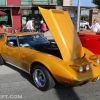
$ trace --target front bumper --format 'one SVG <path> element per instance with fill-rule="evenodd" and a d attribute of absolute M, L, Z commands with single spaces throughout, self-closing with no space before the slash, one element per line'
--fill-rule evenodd
<path fill-rule="evenodd" d="M 100 80 L 100 76 L 97 77 L 93 79 L 91 79 L 84 81 L 72 81 L 72 86 L 80 86 L 88 83 L 95 82 L 99 81 Z"/>

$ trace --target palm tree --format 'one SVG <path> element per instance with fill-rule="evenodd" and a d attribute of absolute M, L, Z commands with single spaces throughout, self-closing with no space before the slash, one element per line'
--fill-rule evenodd
<path fill-rule="evenodd" d="M 100 0 L 92 0 L 92 3 L 96 5 L 96 6 L 100 11 Z"/>

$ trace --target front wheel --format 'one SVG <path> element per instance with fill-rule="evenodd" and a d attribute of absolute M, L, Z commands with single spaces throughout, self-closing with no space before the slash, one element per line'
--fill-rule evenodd
<path fill-rule="evenodd" d="M 47 70 L 48 69 L 46 69 L 41 65 L 35 65 L 33 69 L 32 74 L 35 85 L 38 89 L 42 91 L 46 91 L 54 87 L 55 86 L 55 82 L 51 75 L 50 74 Z"/>

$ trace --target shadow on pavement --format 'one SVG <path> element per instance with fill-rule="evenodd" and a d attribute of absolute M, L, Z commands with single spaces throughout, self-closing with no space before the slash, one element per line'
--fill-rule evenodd
<path fill-rule="evenodd" d="M 73 87 L 59 84 L 57 84 L 54 88 L 56 92 L 56 94 L 59 98 L 59 100 L 80 100 L 75 92 L 74 93 Z M 17 68 L 11 65 L 7 64 L 6 63 L 7 67 L 8 67 L 18 72 L 18 74 L 19 72 L 21 76 L 26 79 L 33 85 L 35 86 L 33 82 L 32 76 L 29 74 L 25 72 L 24 71 Z"/>
<path fill-rule="evenodd" d="M 81 100 L 77 95 L 74 90 L 74 87 L 63 85 L 57 85 L 55 88 L 57 94 L 59 98 L 59 100 Z"/>
<path fill-rule="evenodd" d="M 26 79 L 33 85 L 34 85 L 33 82 L 32 76 L 24 71 L 18 68 L 8 64 L 6 64 L 6 66 L 18 72 L 18 74 L 19 72 L 21 76 Z"/>

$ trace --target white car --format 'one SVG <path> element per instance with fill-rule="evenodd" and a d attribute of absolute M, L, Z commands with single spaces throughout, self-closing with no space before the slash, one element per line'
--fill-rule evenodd
<path fill-rule="evenodd" d="M 80 28 L 87 28 L 88 22 L 86 21 L 81 20 L 80 23 Z"/>

